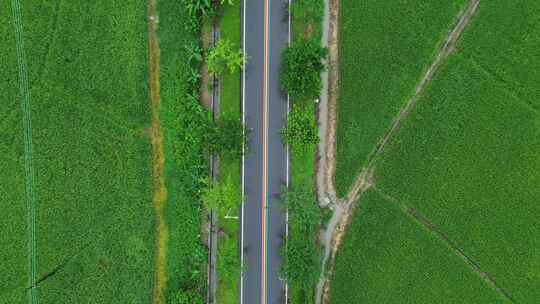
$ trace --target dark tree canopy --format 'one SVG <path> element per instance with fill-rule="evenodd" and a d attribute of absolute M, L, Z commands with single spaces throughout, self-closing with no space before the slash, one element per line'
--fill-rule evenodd
<path fill-rule="evenodd" d="M 281 71 L 281 82 L 282 86 L 289 94 L 292 99 L 301 101 L 314 100 L 319 96 L 322 87 L 320 74 L 325 68 L 323 61 L 327 53 L 327 49 L 323 48 L 319 43 L 313 39 L 303 39 L 293 43 L 294 44 L 284 50 Z"/>

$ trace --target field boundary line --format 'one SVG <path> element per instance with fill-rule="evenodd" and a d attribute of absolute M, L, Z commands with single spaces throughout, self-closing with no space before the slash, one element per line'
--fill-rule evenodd
<path fill-rule="evenodd" d="M 464 56 L 465 60 L 471 64 L 473 68 L 486 75 L 495 82 L 502 84 L 501 90 L 508 94 L 518 102 L 522 104 L 536 115 L 540 115 L 540 109 L 538 109 L 530 103 L 519 96 L 519 93 L 515 92 L 516 91 L 508 87 L 513 84 L 505 80 L 500 78 L 482 64 L 475 59 L 473 54 L 473 56 L 465 57 Z M 518 82 L 514 84 L 520 85 Z"/>
<path fill-rule="evenodd" d="M 373 177 L 373 173 L 375 169 L 375 164 L 386 148 L 388 144 L 397 132 L 401 125 L 409 116 L 425 88 L 430 84 L 435 74 L 454 50 L 461 35 L 475 14 L 480 3 L 480 0 L 470 0 L 465 9 L 461 11 L 457 17 L 457 21 L 448 33 L 436 54 L 434 60 L 425 72 L 415 89 L 415 93 L 408 100 L 395 117 L 389 129 L 374 148 L 373 152 L 369 156 L 367 165 L 361 169 L 349 191 L 345 198 L 337 201 L 341 208 L 340 217 L 333 231 L 330 232 L 332 236 L 330 241 L 331 249 L 328 257 L 329 261 L 326 277 L 319 282 L 322 289 L 322 293 L 317 300 L 323 303 L 329 303 L 330 276 L 333 272 L 335 257 L 355 207 L 355 203 L 362 195 L 366 191 L 374 184 Z"/>
<path fill-rule="evenodd" d="M 28 303 L 33 304 L 38 304 L 38 298 L 36 284 L 37 252 L 36 245 L 36 209 L 37 199 L 34 190 L 33 142 L 32 141 L 32 119 L 30 105 L 30 96 L 28 80 L 28 74 L 24 42 L 24 33 L 20 2 L 19 0 L 12 0 L 11 5 L 14 24 L 16 43 L 16 49 L 21 99 L 22 120 L 24 135 L 24 156 L 25 178 L 25 189 L 27 216 L 27 230 L 28 270 L 28 290 L 27 288 Z"/>
<path fill-rule="evenodd" d="M 467 254 L 456 242 L 451 239 L 443 232 L 438 229 L 433 223 L 414 208 L 410 207 L 405 203 L 397 199 L 375 186 L 371 187 L 374 190 L 384 198 L 393 203 L 398 205 L 404 214 L 410 217 L 419 224 L 434 235 L 438 239 L 445 243 L 458 256 L 478 275 L 487 283 L 493 287 L 497 292 L 513 303 L 515 302 L 508 292 L 498 284 L 493 276 L 481 269 L 480 264 Z"/>

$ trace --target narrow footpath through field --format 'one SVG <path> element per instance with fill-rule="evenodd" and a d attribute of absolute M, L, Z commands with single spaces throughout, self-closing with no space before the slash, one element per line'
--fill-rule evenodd
<path fill-rule="evenodd" d="M 165 285 L 166 249 L 166 244 L 168 232 L 165 222 L 163 212 L 166 195 L 166 191 L 163 173 L 164 161 L 164 156 L 161 133 L 159 118 L 160 95 L 159 74 L 159 49 L 157 35 L 157 23 L 156 0 L 147 0 L 148 48 L 149 54 L 148 58 L 149 62 L 149 87 L 151 114 L 151 130 L 153 181 L 154 190 L 153 199 L 153 205 L 155 213 L 155 254 L 154 268 L 155 273 L 154 278 L 153 303 L 158 304 L 163 303 Z"/>
<path fill-rule="evenodd" d="M 37 255 L 36 250 L 36 205 L 37 201 L 34 189 L 33 143 L 32 142 L 32 119 L 30 105 L 30 99 L 27 66 L 24 43 L 24 34 L 22 21 L 20 0 L 12 0 L 11 3 L 16 42 L 16 48 L 19 80 L 21 99 L 22 121 L 24 133 L 24 155 L 25 177 L 25 189 L 27 213 L 27 236 L 28 258 L 28 287 L 27 285 L 28 300 L 29 304 L 38 303 L 38 298 L 36 284 Z"/>
<path fill-rule="evenodd" d="M 373 154 L 369 159 L 367 166 L 360 171 L 352 188 L 343 201 L 337 201 L 329 206 L 335 210 L 326 230 L 321 238 L 327 249 L 323 258 L 322 275 L 318 285 L 316 303 L 329 303 L 330 278 L 333 272 L 335 257 L 355 207 L 354 202 L 358 201 L 362 194 L 374 184 L 372 177 L 376 162 L 384 151 L 387 145 L 396 133 L 402 123 L 408 116 L 414 108 L 418 99 L 435 74 L 451 53 L 455 50 L 456 43 L 478 8 L 480 0 L 470 0 L 466 8 L 458 17 L 457 23 L 445 38 L 433 61 L 424 74 L 416 88 L 414 94 L 407 102 L 395 118 L 390 128 L 379 142 Z M 331 154 L 331 150 L 335 150 L 335 145 L 330 145 L 335 141 L 335 137 L 328 141 L 327 153 Z M 333 189 L 333 174 L 329 174 L 327 189 Z M 335 130 L 335 117 L 329 119 L 329 130 Z M 327 163 L 327 173 L 333 173 L 331 158 Z M 329 104 L 329 114 L 332 113 L 332 100 Z M 335 2 L 339 8 L 339 0 L 331 0 L 330 3 Z M 331 30 L 333 21 L 337 24 L 331 15 Z"/>

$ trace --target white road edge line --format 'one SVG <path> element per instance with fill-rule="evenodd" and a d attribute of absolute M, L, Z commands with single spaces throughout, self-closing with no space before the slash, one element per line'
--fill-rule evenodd
<path fill-rule="evenodd" d="M 289 185 L 290 155 L 290 149 L 289 145 L 286 145 L 286 186 L 288 189 Z M 288 18 L 288 46 L 292 45 L 291 44 L 291 4 L 292 0 L 288 0 L 288 12 L 287 10 Z M 288 208 L 286 209 L 285 228 L 285 242 L 288 242 L 289 226 L 288 224 L 289 218 Z M 290 97 L 287 93 L 287 106 L 286 125 L 288 122 L 288 117 L 290 106 Z M 285 304 L 288 303 L 288 282 L 286 279 L 285 286 Z"/>
<path fill-rule="evenodd" d="M 244 141 L 242 148 L 242 171 L 241 173 L 242 177 L 241 184 L 242 192 L 241 225 L 241 244 L 240 248 L 241 252 L 240 279 L 240 304 L 243 304 L 243 300 L 244 298 L 243 293 L 244 271 L 244 217 L 245 195 L 245 160 L 246 142 Z M 244 60 L 242 68 L 242 121 L 244 128 L 244 137 L 246 133 L 245 126 L 245 79 L 246 81 L 245 73 L 246 63 Z M 246 42 L 245 44 L 246 36 L 246 0 L 243 0 L 242 15 L 243 21 L 242 28 L 242 45 L 243 53 L 246 54 Z"/>

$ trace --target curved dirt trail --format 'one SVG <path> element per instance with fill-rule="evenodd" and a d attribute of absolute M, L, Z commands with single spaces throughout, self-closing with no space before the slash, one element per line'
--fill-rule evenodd
<path fill-rule="evenodd" d="M 338 208 L 340 211 L 331 221 L 339 221 L 328 227 L 324 244 L 328 246 L 323 259 L 323 267 L 320 281 L 317 287 L 317 293 L 316 304 L 329 303 L 330 278 L 333 272 L 335 257 L 351 217 L 356 202 L 366 190 L 370 188 L 374 183 L 372 180 L 375 164 L 403 122 L 408 116 L 414 108 L 419 98 L 424 90 L 432 80 L 435 74 L 448 57 L 455 49 L 457 42 L 479 6 L 480 0 L 470 0 L 465 10 L 460 13 L 457 23 L 448 34 L 433 61 L 424 74 L 419 84 L 416 86 L 415 93 L 407 102 L 395 118 L 390 128 L 380 141 L 369 161 L 366 167 L 361 170 L 345 200 L 335 202 L 342 205 Z M 332 116 L 333 120 L 329 120 L 329 128 L 327 135 L 331 134 L 331 126 L 334 126 L 333 140 L 327 141 L 327 181 L 328 192 L 330 191 L 335 170 L 333 154 L 329 154 L 335 151 L 335 122 L 336 116 Z M 337 28 L 337 15 L 335 21 L 331 17 L 330 26 L 330 38 L 332 35 L 332 22 L 336 22 Z M 330 0 L 330 7 L 333 3 L 339 7 L 339 0 Z M 330 110 L 332 102 L 329 102 L 329 116 L 332 111 Z M 328 271 L 324 271 L 328 262 Z"/>

